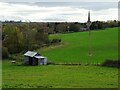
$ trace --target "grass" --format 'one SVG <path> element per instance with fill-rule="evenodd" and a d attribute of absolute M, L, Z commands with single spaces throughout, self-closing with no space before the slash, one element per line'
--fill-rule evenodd
<path fill-rule="evenodd" d="M 22 66 L 20 61 L 18 64 L 12 64 L 11 65 L 10 60 L 4 60 L 2 66 L 3 71 L 2 72 L 2 87 L 5 88 L 118 88 L 118 69 L 116 68 L 105 67 L 97 66 L 91 66 L 93 65 L 85 66 L 84 65 L 78 66 L 73 66 L 57 65 L 37 66 Z M 88 32 L 81 32 L 66 34 L 58 34 L 52 35 L 51 34 L 50 39 L 55 38 L 60 38 L 62 39 L 62 43 L 58 45 L 53 45 L 49 47 L 44 47 L 40 49 L 36 50 L 37 51 L 44 56 L 48 57 L 48 60 L 52 62 L 63 63 L 78 63 L 85 64 L 87 63 L 92 64 L 101 63 L 107 59 L 117 60 L 118 58 L 118 29 L 116 28 L 109 28 L 105 30 L 96 31 L 92 31 L 91 42 L 89 42 Z M 93 56 L 88 56 L 89 45 L 91 45 L 92 49 Z"/>
<path fill-rule="evenodd" d="M 58 46 L 50 46 L 49 48 L 45 48 L 39 49 L 36 51 L 40 53 L 44 56 L 48 57 L 49 61 L 56 62 L 60 62 L 66 63 L 64 62 L 83 63 L 91 63 L 89 64 L 97 63 L 101 63 L 107 59 L 111 59 L 114 60 L 114 59 L 118 60 L 118 28 L 108 28 L 108 29 L 97 31 L 92 31 L 91 33 L 91 37 L 89 41 L 89 33 L 87 32 L 80 32 L 68 34 L 59 34 L 51 35 L 50 38 L 61 38 L 63 43 Z M 88 55 L 89 50 L 90 46 L 93 55 L 91 57 L 89 56 Z"/>
<path fill-rule="evenodd" d="M 57 65 L 39 66 L 21 66 L 13 65 L 9 62 L 11 61 L 3 61 L 3 88 L 118 88 L 118 70 L 117 68 L 113 68 L 94 66 L 67 66 Z"/>

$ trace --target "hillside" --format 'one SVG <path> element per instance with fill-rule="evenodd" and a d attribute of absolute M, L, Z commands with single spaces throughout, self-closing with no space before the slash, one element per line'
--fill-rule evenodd
<path fill-rule="evenodd" d="M 53 38 L 60 38 L 62 39 L 62 43 L 60 45 L 56 46 L 51 46 L 47 48 L 38 49 L 37 51 L 43 55 L 47 57 L 48 57 L 49 61 L 63 63 L 67 62 L 82 63 L 100 63 L 106 60 L 107 59 L 113 59 L 113 60 L 117 59 L 118 53 L 118 28 L 110 28 L 106 29 L 97 31 L 92 31 L 91 34 L 91 39 L 89 39 L 89 33 L 87 32 L 67 33 L 69 34 L 55 34 L 50 36 L 51 40 Z M 91 50 L 93 55 L 91 57 L 89 56 L 88 55 L 89 48 L 91 45 Z"/>
<path fill-rule="evenodd" d="M 3 72 L 2 73 L 2 88 L 118 88 L 118 68 L 105 67 L 89 65 L 75 65 L 77 66 L 71 65 L 54 65 L 34 66 L 25 66 L 21 65 L 21 62 L 17 62 L 16 64 L 11 64 L 10 60 L 3 60 L 2 65 Z M 92 37 L 91 42 L 93 54 L 93 56 L 88 56 L 88 49 L 89 41 L 88 32 L 82 32 L 65 34 L 61 34 L 51 35 L 50 38 L 61 38 L 63 42 L 59 45 L 49 46 L 51 47 L 46 47 L 37 50 L 38 52 L 47 57 L 48 57 L 49 61 L 60 63 L 71 63 L 69 62 L 76 63 L 84 63 L 82 64 L 89 63 L 93 64 L 96 63 L 100 63 L 107 59 L 117 59 L 118 52 L 117 54 L 118 48 L 117 44 L 118 42 L 118 32 L 117 28 L 111 28 L 109 29 L 97 31 L 92 31 Z"/>

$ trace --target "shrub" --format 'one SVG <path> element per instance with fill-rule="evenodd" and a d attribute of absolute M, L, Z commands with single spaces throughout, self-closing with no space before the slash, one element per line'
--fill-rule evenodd
<path fill-rule="evenodd" d="M 52 43 L 57 43 L 61 42 L 61 39 L 54 38 L 51 42 Z"/>
<path fill-rule="evenodd" d="M 106 60 L 106 61 L 102 63 L 102 66 L 115 67 L 120 67 L 120 61 L 118 60 L 113 60 L 115 61 L 111 60 Z"/>

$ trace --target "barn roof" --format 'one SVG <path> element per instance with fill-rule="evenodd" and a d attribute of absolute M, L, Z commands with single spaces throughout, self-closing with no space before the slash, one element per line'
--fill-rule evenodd
<path fill-rule="evenodd" d="M 39 56 L 33 56 L 36 58 L 45 58 L 47 57 Z"/>
<path fill-rule="evenodd" d="M 28 51 L 23 55 L 33 57 L 38 53 L 36 52 Z"/>

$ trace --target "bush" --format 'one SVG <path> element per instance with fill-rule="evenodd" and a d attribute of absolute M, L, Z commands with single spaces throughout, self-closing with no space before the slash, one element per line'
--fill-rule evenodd
<path fill-rule="evenodd" d="M 54 38 L 51 42 L 52 43 L 57 43 L 61 42 L 61 39 Z"/>
<path fill-rule="evenodd" d="M 2 47 L 2 58 L 5 59 L 3 58 L 8 58 L 9 54 L 8 49 L 6 47 Z"/>
<path fill-rule="evenodd" d="M 106 61 L 102 63 L 102 66 L 115 67 L 120 67 L 120 61 L 118 60 L 113 60 L 115 61 L 111 60 L 106 60 Z"/>
<path fill-rule="evenodd" d="M 20 62 L 23 61 L 24 56 L 21 54 L 16 54 L 12 55 L 9 55 L 9 60 L 12 60 Z"/>

